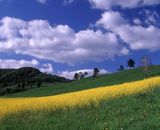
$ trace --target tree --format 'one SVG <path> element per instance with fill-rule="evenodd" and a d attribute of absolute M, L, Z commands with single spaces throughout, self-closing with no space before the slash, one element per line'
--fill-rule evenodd
<path fill-rule="evenodd" d="M 20 81 L 17 85 L 17 89 L 19 89 L 20 91 L 21 87 Z"/>
<path fill-rule="evenodd" d="M 122 65 L 120 65 L 120 69 L 119 67 L 118 71 L 123 71 L 124 70 L 124 66 Z"/>
<path fill-rule="evenodd" d="M 28 86 L 29 84 L 31 89 L 33 86 L 34 81 L 31 79 L 29 80 L 28 81 Z"/>
<path fill-rule="evenodd" d="M 135 61 L 133 59 L 129 59 L 127 63 L 128 67 L 130 67 L 130 69 L 135 67 Z"/>
<path fill-rule="evenodd" d="M 13 90 L 11 88 L 7 88 L 6 90 L 6 94 L 9 95 L 13 92 L 10 92 Z"/>
<path fill-rule="evenodd" d="M 79 79 L 79 77 L 78 73 L 75 73 L 74 75 L 74 79 L 77 80 Z"/>
<path fill-rule="evenodd" d="M 97 77 L 99 73 L 99 69 L 98 68 L 94 68 L 93 74 L 93 78 L 96 78 Z"/>
<path fill-rule="evenodd" d="M 88 74 L 88 72 L 84 72 L 84 76 L 87 76 Z"/>
<path fill-rule="evenodd" d="M 21 86 L 22 89 L 25 89 L 25 81 L 23 79 Z"/>
<path fill-rule="evenodd" d="M 151 65 L 151 58 L 149 56 L 145 56 L 141 58 L 141 63 L 143 67 L 144 65 L 144 68 L 145 76 L 148 77 L 149 66 Z"/>
<path fill-rule="evenodd" d="M 83 79 L 85 75 L 84 74 L 83 72 L 79 72 L 78 74 L 80 79 Z"/>
<path fill-rule="evenodd" d="M 41 80 L 38 80 L 37 85 L 38 88 L 40 88 L 42 84 Z"/>

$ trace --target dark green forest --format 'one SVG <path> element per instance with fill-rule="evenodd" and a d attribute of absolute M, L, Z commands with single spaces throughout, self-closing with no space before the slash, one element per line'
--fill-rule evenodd
<path fill-rule="evenodd" d="M 30 67 L 22 67 L 24 68 L 14 69 L 0 69 L 0 95 L 2 95 L 14 93 L 27 90 L 28 89 L 36 87 L 40 87 L 47 83 L 55 84 L 67 82 L 70 81 L 63 77 L 60 77 L 56 75 L 49 74 L 40 72 L 38 69 Z"/>

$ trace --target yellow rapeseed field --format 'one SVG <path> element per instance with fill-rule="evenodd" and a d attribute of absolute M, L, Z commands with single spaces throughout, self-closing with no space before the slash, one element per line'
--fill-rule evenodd
<path fill-rule="evenodd" d="M 92 89 L 81 91 L 63 94 L 58 95 L 54 96 L 41 97 L 29 98 L 0 98 L 0 116 L 1 118 L 5 116 L 7 114 L 18 112 L 26 110 L 30 110 L 34 111 L 41 110 L 54 110 L 58 108 L 74 107 L 75 106 L 80 105 L 78 106 L 89 105 L 91 101 L 92 102 L 97 103 L 103 99 L 109 99 L 132 94 L 141 92 L 146 91 L 152 90 L 153 88 L 158 87 L 160 86 L 160 77 L 156 77 L 152 78 L 139 81 L 121 84 L 119 85 L 109 86 Z"/>

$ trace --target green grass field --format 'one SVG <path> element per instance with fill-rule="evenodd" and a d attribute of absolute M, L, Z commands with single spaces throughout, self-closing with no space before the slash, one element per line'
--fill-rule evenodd
<path fill-rule="evenodd" d="M 100 76 L 95 79 L 91 78 L 88 78 L 63 84 L 59 84 L 51 86 L 47 86 L 40 88 L 30 89 L 30 90 L 19 93 L 14 94 L 9 96 L 10 97 L 32 97 L 47 96 L 60 94 L 65 93 L 72 92 L 94 88 L 98 87 L 107 86 L 124 83 L 127 82 L 135 81 L 144 79 L 145 78 L 146 78 L 144 73 L 143 68 L 135 68 L 137 69 L 130 70 L 126 70 L 122 72 L 113 73 L 113 74 L 104 75 Z M 160 75 L 160 66 L 154 66 L 150 67 L 149 73 L 151 77 Z"/>
<path fill-rule="evenodd" d="M 150 91 L 149 91 L 128 96 L 123 96 L 123 97 L 106 100 L 103 100 L 98 104 L 91 103 L 89 106 L 79 106 L 71 108 L 67 108 L 66 110 L 62 109 L 53 110 L 45 111 L 23 111 L 19 113 L 16 113 L 8 115 L 0 121 L 0 130 L 158 130 L 160 127 L 160 86 Z M 9 97 L 35 97 L 53 95 L 83 90 L 98 87 L 119 84 L 132 81 L 140 80 L 145 78 L 142 68 L 136 68 L 138 69 L 128 70 L 108 75 L 101 76 L 96 79 L 88 78 L 82 80 L 76 81 L 69 83 L 52 86 L 39 88 L 30 90 L 12 95 Z M 160 75 L 160 66 L 153 66 L 150 70 L 150 76 L 156 76 Z"/>
<path fill-rule="evenodd" d="M 160 99 L 159 101 L 160 93 L 160 87 L 151 92 L 147 92 L 130 96 L 109 100 L 102 100 L 98 106 L 93 104 L 89 106 L 70 108 L 66 110 L 46 111 L 42 111 L 34 113 L 29 111 L 16 114 L 10 115 L 4 118 L 0 123 L 0 129 L 3 130 L 158 130 L 160 127 Z"/>

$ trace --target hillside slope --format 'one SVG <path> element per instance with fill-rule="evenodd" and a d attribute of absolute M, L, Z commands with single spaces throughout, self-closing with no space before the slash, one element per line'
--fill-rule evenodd
<path fill-rule="evenodd" d="M 35 97 L 44 96 L 55 95 L 65 93 L 72 92 L 89 89 L 98 87 L 107 86 L 124 83 L 127 82 L 135 81 L 144 79 L 145 78 L 146 78 L 144 73 L 143 68 L 135 68 L 137 69 L 130 70 L 126 70 L 124 71 L 111 74 L 105 75 L 100 76 L 95 79 L 91 78 L 81 79 L 83 80 L 74 81 L 69 83 L 59 84 L 52 86 L 44 87 L 40 88 L 33 89 L 23 92 L 14 94 L 9 97 Z M 150 77 L 160 76 L 160 66 L 151 66 L 150 69 L 149 73 Z"/>
<path fill-rule="evenodd" d="M 26 89 L 31 88 L 34 86 L 32 85 L 37 85 L 38 82 L 53 83 L 62 83 L 68 81 L 63 77 L 62 77 L 54 75 L 43 73 L 38 70 L 38 69 L 30 67 L 22 67 L 24 68 L 14 69 L 0 69 L 0 95 L 6 93 L 6 89 L 10 89 L 12 94 L 13 93 L 17 91 L 19 91 L 18 92 Z"/>
<path fill-rule="evenodd" d="M 155 77 L 144 80 L 107 87 L 98 88 L 76 92 L 54 96 L 34 98 L 0 98 L 0 117 L 2 117 L 2 121 L 0 118 L 0 129 L 3 130 L 11 129 L 14 130 L 28 130 L 26 129 L 37 130 L 41 129 L 54 130 L 64 129 L 73 130 L 100 130 L 104 129 L 115 130 L 119 129 L 126 130 L 136 130 L 134 129 L 143 130 L 155 130 L 159 129 L 160 125 L 160 120 L 159 116 L 160 110 L 159 111 L 160 102 L 159 97 L 160 87 L 160 77 Z"/>

